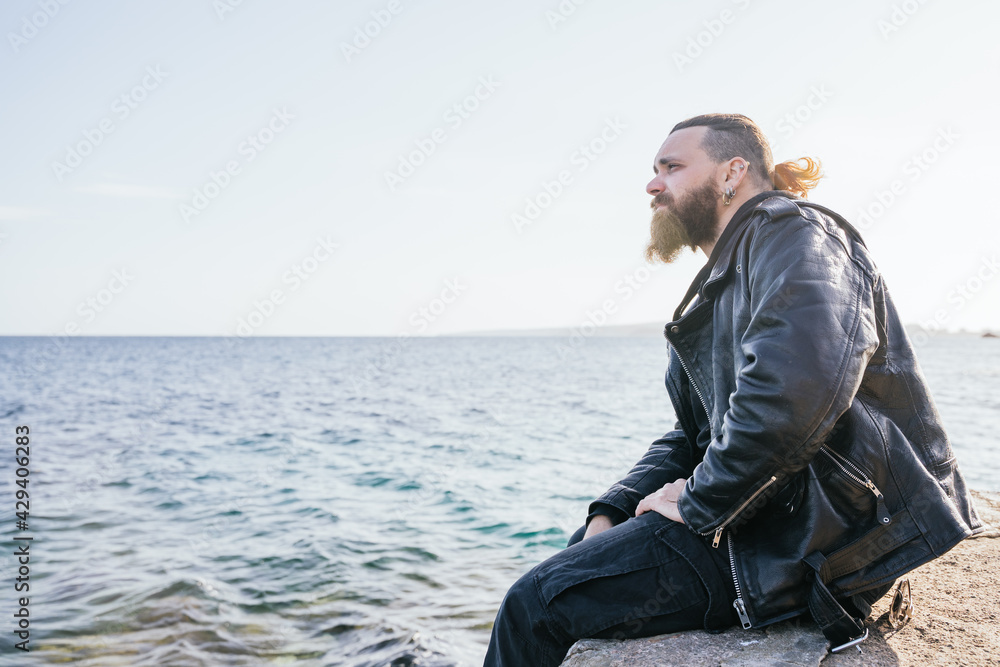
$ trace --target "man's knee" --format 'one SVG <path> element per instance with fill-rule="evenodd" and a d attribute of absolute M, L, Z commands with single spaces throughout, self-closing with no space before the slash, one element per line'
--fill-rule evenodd
<path fill-rule="evenodd" d="M 566 641 L 562 633 L 554 632 L 550 624 L 545 607 L 535 581 L 535 568 L 516 580 L 507 592 L 500 606 L 495 625 L 495 631 L 509 638 L 514 638 L 540 652 L 546 652 L 549 645 Z M 572 641 L 564 647 L 568 649 Z"/>
<path fill-rule="evenodd" d="M 493 627 L 490 646 L 486 659 L 485 665 L 522 665 L 533 664 L 558 665 L 574 641 L 558 628 L 551 625 L 543 598 L 536 584 L 537 566 L 516 581 L 508 590 L 502 602 Z"/>
<path fill-rule="evenodd" d="M 542 609 L 534 580 L 534 568 L 520 577 L 508 590 L 502 602 L 499 615 L 504 616 L 508 619 L 534 619 Z"/>

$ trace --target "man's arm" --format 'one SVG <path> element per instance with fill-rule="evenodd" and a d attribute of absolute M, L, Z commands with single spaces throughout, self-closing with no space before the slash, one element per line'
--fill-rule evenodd
<path fill-rule="evenodd" d="M 690 475 L 693 464 L 692 447 L 678 423 L 673 430 L 653 442 L 647 451 L 626 476 L 590 505 L 586 537 L 610 528 L 635 515 L 636 508 L 645 497 L 671 482 Z"/>
<path fill-rule="evenodd" d="M 710 445 L 677 501 L 680 515 L 693 530 L 704 535 L 738 523 L 740 515 L 766 501 L 768 486 L 776 491 L 813 458 L 838 419 L 850 405 L 861 382 L 863 372 L 878 343 L 872 299 L 874 276 L 852 259 L 841 240 L 803 217 L 791 216 L 763 225 L 751 243 L 748 271 L 750 322 L 740 341 L 743 360 L 721 431 Z"/>

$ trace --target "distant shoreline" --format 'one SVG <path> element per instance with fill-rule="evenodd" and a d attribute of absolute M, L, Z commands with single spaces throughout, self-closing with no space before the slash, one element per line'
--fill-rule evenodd
<path fill-rule="evenodd" d="M 653 337 L 662 338 L 665 322 L 646 322 L 629 324 L 596 326 L 588 324 L 580 324 L 570 327 L 557 327 L 530 329 L 477 330 L 442 334 L 405 336 L 413 339 L 511 337 L 539 337 L 562 338 L 575 336 L 585 338 L 642 338 Z M 73 338 L 215 338 L 224 339 L 237 338 L 254 339 L 331 338 L 355 339 L 359 338 L 382 339 L 398 339 L 401 334 L 391 335 L 255 335 L 243 337 L 231 335 L 195 334 L 85 334 L 65 335 L 44 334 L 0 334 L 0 338 L 56 338 L 62 340 Z M 918 332 L 922 335 L 987 338 L 1000 338 L 997 330 L 929 331 L 917 324 L 908 324 L 904 326 L 911 338 Z"/>
<path fill-rule="evenodd" d="M 593 327 L 582 325 L 571 327 L 559 327 L 536 329 L 519 329 L 474 331 L 450 334 L 443 334 L 437 337 L 563 337 L 576 334 L 587 338 L 592 337 L 645 337 L 651 335 L 662 337 L 665 322 L 647 322 L 642 323 Z M 997 335 L 990 330 L 960 330 L 955 332 L 943 331 L 932 332 L 933 336 L 969 336 L 991 338 Z M 910 336 L 919 331 L 925 334 L 930 333 L 918 324 L 908 324 L 904 327 Z"/>

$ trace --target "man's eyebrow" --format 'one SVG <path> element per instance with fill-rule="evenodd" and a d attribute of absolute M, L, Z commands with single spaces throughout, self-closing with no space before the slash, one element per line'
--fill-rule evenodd
<path fill-rule="evenodd" d="M 679 161 L 680 159 L 676 157 L 668 155 L 660 158 L 655 162 L 653 167 L 654 173 L 658 173 L 657 165 L 661 165 L 665 166 L 670 163 Z"/>

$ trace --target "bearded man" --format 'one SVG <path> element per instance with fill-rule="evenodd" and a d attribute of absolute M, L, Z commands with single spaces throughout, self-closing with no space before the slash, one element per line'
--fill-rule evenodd
<path fill-rule="evenodd" d="M 900 575 L 946 552 L 961 540 L 983 530 L 892 299 L 858 232 L 838 214 L 803 198 L 819 179 L 818 163 L 808 159 L 774 165 L 767 139 L 752 120 L 737 114 L 709 114 L 677 123 L 654 158 L 654 177 L 647 186 L 654 211 L 648 257 L 671 263 L 685 247 L 700 248 L 708 258 L 665 328 L 669 358 L 665 382 L 677 419 L 674 429 L 654 442 L 628 475 L 590 505 L 587 521 L 565 549 L 521 576 L 505 596 L 494 625 L 485 665 L 558 665 L 575 640 L 586 637 L 629 638 L 693 629 L 756 628 L 808 613 L 836 649 L 861 641 L 872 603 L 889 591 Z"/>

